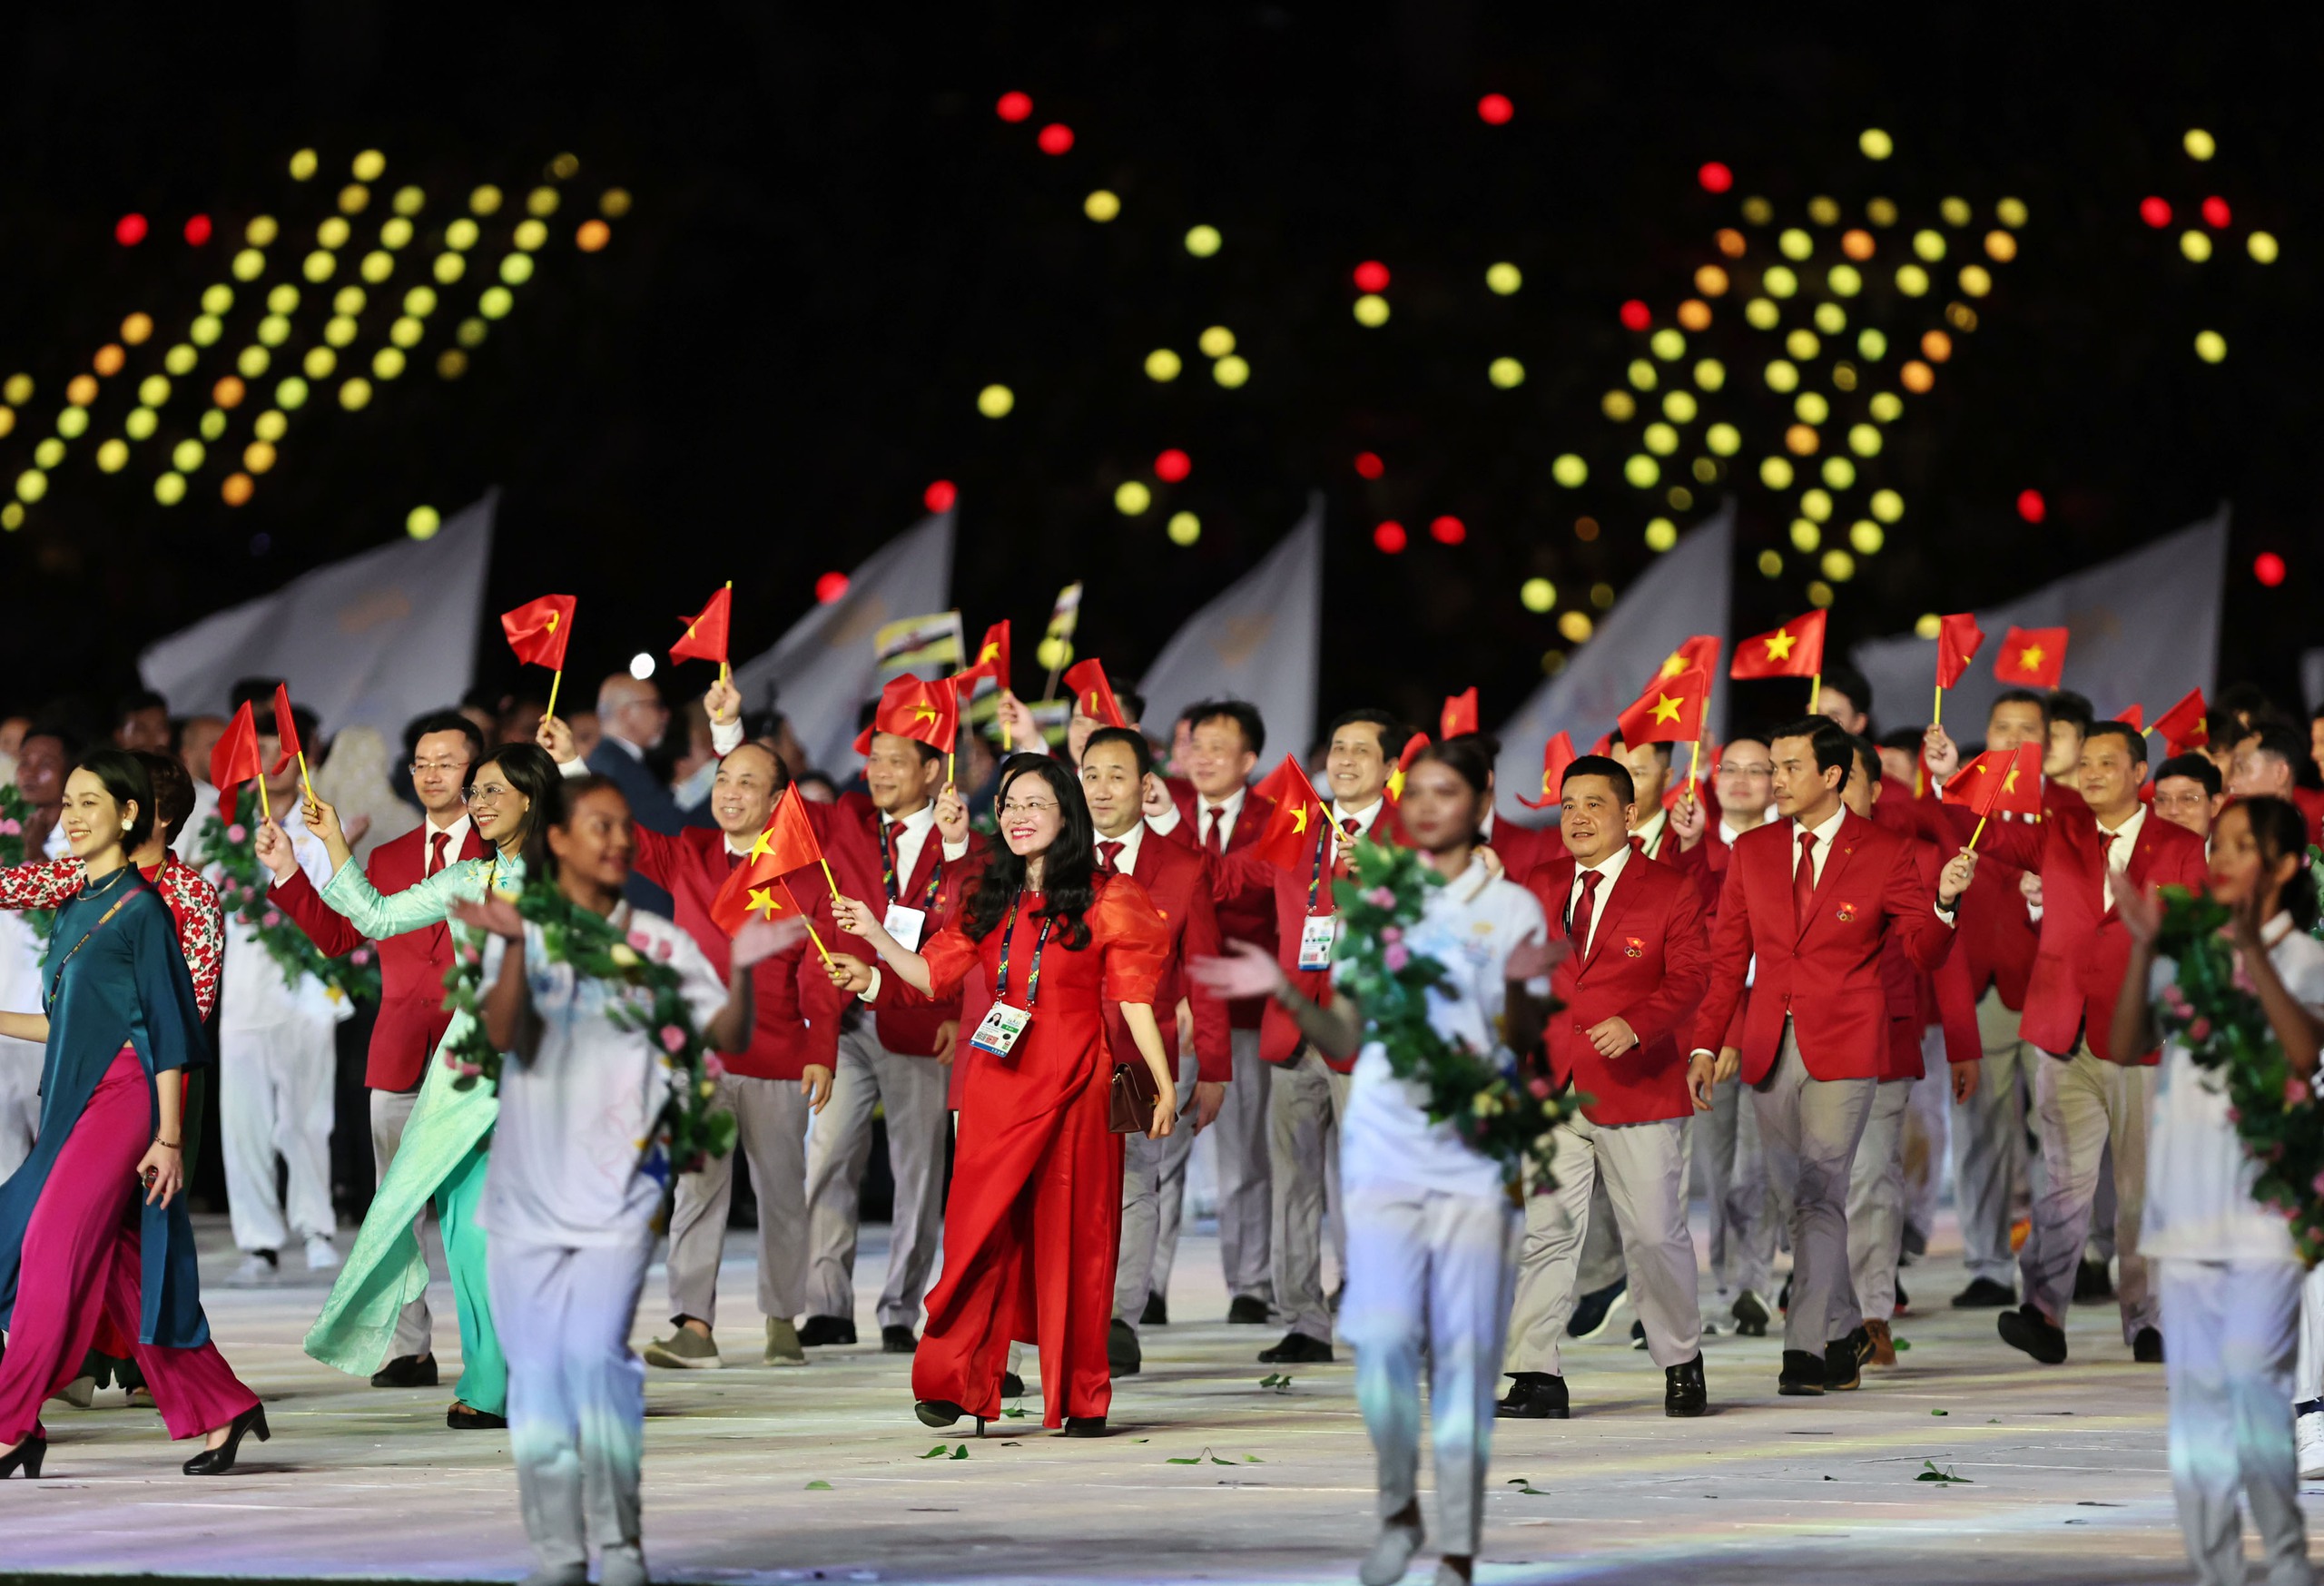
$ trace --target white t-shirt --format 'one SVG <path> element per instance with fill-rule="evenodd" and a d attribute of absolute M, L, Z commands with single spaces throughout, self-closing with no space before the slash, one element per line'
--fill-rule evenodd
<path fill-rule="evenodd" d="M 313 1032 L 352 1016 L 353 1005 L 343 999 L 333 999 L 324 983 L 310 974 L 300 973 L 295 986 L 287 981 L 281 966 L 263 946 L 252 928 L 241 923 L 231 907 L 227 908 L 220 1025 L 224 1031 L 266 1029 L 305 1021 Z M 305 826 L 297 800 L 285 800 L 275 808 L 274 817 L 290 842 L 293 856 L 318 892 L 331 880 L 332 868 L 327 846 Z M 221 881 L 222 870 L 213 864 L 204 874 L 214 885 Z"/>
<path fill-rule="evenodd" d="M 1505 964 L 1512 951 L 1524 940 L 1546 938 L 1545 918 L 1532 893 L 1507 880 L 1490 878 L 1482 863 L 1472 860 L 1469 869 L 1443 887 L 1430 890 L 1423 916 L 1404 938 L 1413 953 L 1434 957 L 1446 970 L 1445 979 L 1430 996 L 1430 1022 L 1443 1035 L 1514 1064 L 1500 1036 L 1505 997 Z M 1342 1122 L 1341 1174 L 1344 1187 L 1395 1187 L 1474 1196 L 1500 1195 L 1504 1182 L 1500 1166 L 1463 1145 L 1449 1123 L 1431 1123 L 1425 1113 L 1425 1091 L 1393 1076 L 1384 1049 L 1375 1041 L 1359 1052 Z"/>
<path fill-rule="evenodd" d="M 503 1063 L 490 1174 L 478 1220 L 490 1232 L 547 1246 L 576 1247 L 625 1244 L 655 1215 L 669 1174 L 666 1153 L 654 1133 L 676 1071 L 654 1032 L 622 1028 L 607 1015 L 612 997 L 622 992 L 606 981 L 577 975 L 570 964 L 548 962 L 537 925 L 526 926 L 526 963 L 533 1008 L 543 1027 L 538 1048 L 528 1061 L 510 1055 Z M 727 999 L 724 983 L 689 936 L 667 919 L 623 905 L 611 920 L 641 954 L 666 961 L 681 974 L 684 997 L 699 1029 L 719 1012 Z M 484 990 L 495 984 L 507 943 L 497 935 L 488 941 L 482 967 Z"/>
<path fill-rule="evenodd" d="M 2230 1108 L 2222 1074 L 2198 1067 L 2181 1041 L 2166 1042 L 2150 1118 L 2145 1202 L 2140 1241 L 2141 1256 L 2222 1261 L 2295 1260 L 2283 1213 L 2257 1202 L 2252 1193 L 2259 1171 L 2228 1118 Z M 2289 915 L 2280 913 L 2266 926 L 2262 938 L 2275 938 L 2268 956 L 2289 992 L 2311 1011 L 2324 1016 L 2324 944 L 2292 928 Z M 2149 987 L 2156 1000 L 2177 975 L 2175 960 L 2158 958 Z"/>

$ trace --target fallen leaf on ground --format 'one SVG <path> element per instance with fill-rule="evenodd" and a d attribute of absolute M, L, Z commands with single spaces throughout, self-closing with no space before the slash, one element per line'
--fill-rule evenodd
<path fill-rule="evenodd" d="M 806 1483 L 805 1491 L 832 1491 L 832 1483 L 826 1481 L 815 1480 Z"/>
<path fill-rule="evenodd" d="M 1972 1479 L 1960 1477 L 1950 1467 L 1941 1470 L 1934 1464 L 1933 1461 L 1925 1460 L 1923 1472 L 1914 1479 L 1920 1482 L 1968 1484 Z"/>

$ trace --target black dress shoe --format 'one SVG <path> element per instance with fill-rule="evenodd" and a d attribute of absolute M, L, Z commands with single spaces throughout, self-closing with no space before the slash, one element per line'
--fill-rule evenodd
<path fill-rule="evenodd" d="M 15 1475 L 20 1472 L 27 1479 L 39 1479 L 48 1444 L 44 1434 L 36 1429 L 20 1442 L 15 1448 L 5 1456 L 0 1456 L 0 1480 Z"/>
<path fill-rule="evenodd" d="M 1140 1316 L 1139 1326 L 1161 1326 L 1168 1325 L 1168 1311 L 1166 1298 L 1159 1291 L 1150 1291 Z"/>
<path fill-rule="evenodd" d="M 391 1359 L 370 1377 L 370 1385 L 380 1388 L 433 1387 L 438 1385 L 438 1369 L 433 1353 L 422 1355 L 407 1355 Z"/>
<path fill-rule="evenodd" d="M 1265 1364 L 1322 1364 L 1334 1362 L 1334 1356 L 1331 1344 L 1293 1330 L 1275 1345 L 1260 1352 L 1256 1359 Z"/>
<path fill-rule="evenodd" d="M 1614 1304 L 1627 1291 L 1627 1280 L 1625 1276 L 1600 1289 L 1580 1296 L 1565 1330 L 1569 1336 L 1579 1339 L 1592 1339 L 1604 1331 L 1610 1321 Z"/>
<path fill-rule="evenodd" d="M 1076 1417 L 1068 1416 L 1060 1435 L 1076 1438 L 1088 1438 L 1103 1437 L 1108 1434 L 1107 1418 L 1103 1416 L 1087 1417 Z"/>
<path fill-rule="evenodd" d="M 886 1354 L 910 1355 L 916 1352 L 916 1340 L 911 1329 L 907 1326 L 891 1325 L 881 1326 L 881 1351 Z M 853 1342 L 852 1335 L 847 1342 Z"/>
<path fill-rule="evenodd" d="M 1860 1367 L 1870 1352 L 1869 1337 L 1862 1328 L 1846 1337 L 1828 1342 L 1825 1355 L 1825 1388 L 1827 1392 L 1856 1390 L 1860 1384 Z M 1865 1342 L 1860 1348 L 1857 1339 L 1859 1334 L 1865 1335 Z"/>
<path fill-rule="evenodd" d="M 1008 1398 L 1022 1397 L 1026 1391 L 1023 1380 L 1017 1373 L 1004 1372 L 1001 1385 L 1002 1396 Z"/>
<path fill-rule="evenodd" d="M 1892 1316 L 1906 1315 L 1910 1309 L 1909 1298 L 1901 1284 L 1895 1285 Z"/>
<path fill-rule="evenodd" d="M 1765 1304 L 1754 1291 L 1747 1289 L 1739 1294 L 1731 1309 L 1738 1335 L 1748 1336 L 1762 1336 L 1766 1335 L 1770 1317 Z"/>
<path fill-rule="evenodd" d="M 1497 1418 L 1541 1419 L 1570 1419 L 1568 1390 L 1562 1375 L 1542 1373 L 1511 1373 L 1512 1385 L 1506 1396 L 1496 1404 L 1494 1414 Z"/>
<path fill-rule="evenodd" d="M 1876 1345 L 1867 1325 L 1859 1325 L 1843 1340 L 1853 1347 L 1859 1365 L 1870 1360 L 1876 1352 Z"/>
<path fill-rule="evenodd" d="M 2114 1298 L 2115 1293 L 2108 1264 L 2102 1261 L 2093 1261 L 2085 1257 L 2077 1266 L 2073 1298 L 2076 1302 L 2093 1302 Z"/>
<path fill-rule="evenodd" d="M 2158 1329 L 2149 1326 L 2139 1330 L 2132 1342 L 2133 1361 L 2141 1364 L 2160 1364 L 2165 1362 L 2164 1341 Z"/>
<path fill-rule="evenodd" d="M 1110 1374 L 1117 1377 L 1138 1374 L 1142 1365 L 1142 1351 L 1137 1335 L 1128 1325 L 1116 1317 L 1109 1324 L 1107 1354 Z"/>
<path fill-rule="evenodd" d="M 968 1414 L 961 1405 L 950 1401 L 922 1400 L 915 1403 L 914 1409 L 916 1416 L 924 1425 L 938 1429 L 949 1427 Z M 977 1436 L 983 1436 L 986 1423 L 982 1416 L 973 1416 Z"/>
<path fill-rule="evenodd" d="M 2049 1323 L 2036 1307 L 2029 1304 L 2004 1313 L 1997 1317 L 1997 1331 L 2003 1341 L 2045 1364 L 2062 1364 L 2067 1358 L 2067 1342 L 2062 1329 Z"/>
<path fill-rule="evenodd" d="M 1826 1358 L 1809 1352 L 1786 1349 L 1783 1354 L 1778 1383 L 1778 1394 L 1787 1396 L 1820 1396 L 1826 1392 Z"/>
<path fill-rule="evenodd" d="M 828 1315 L 811 1315 L 798 1330 L 799 1341 L 803 1347 L 814 1347 L 857 1344 L 857 1335 L 852 1319 Z"/>
<path fill-rule="evenodd" d="M 1699 1352 L 1693 1359 L 1666 1369 L 1665 1416 L 1675 1418 L 1691 1418 L 1704 1415 L 1707 1408 L 1707 1389 L 1701 1355 Z"/>
<path fill-rule="evenodd" d="M 2009 1285 L 1984 1277 L 1977 1277 L 1950 1301 L 1953 1309 L 1990 1308 L 2004 1309 L 2014 1306 L 2017 1302 L 2014 1291 Z"/>
<path fill-rule="evenodd" d="M 448 1429 L 466 1431 L 505 1430 L 508 1423 L 504 1415 L 480 1411 L 456 1400 L 448 1410 L 446 1420 Z"/>
<path fill-rule="evenodd" d="M 270 1433 L 262 1405 L 258 1404 L 240 1414 L 231 1423 L 224 1442 L 216 1447 L 203 1449 L 186 1461 L 182 1469 L 189 1476 L 214 1476 L 229 1473 L 235 1465 L 239 1446 L 245 1434 L 254 1433 L 260 1442 L 268 1441 Z"/>
<path fill-rule="evenodd" d="M 1233 1325 L 1266 1325 L 1269 1320 L 1269 1307 L 1266 1302 L 1252 1295 L 1236 1295 L 1231 1302 L 1226 1322 Z"/>

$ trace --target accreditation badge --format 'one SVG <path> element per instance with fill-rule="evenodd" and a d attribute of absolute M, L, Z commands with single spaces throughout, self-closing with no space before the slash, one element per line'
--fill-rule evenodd
<path fill-rule="evenodd" d="M 1337 915 L 1312 914 L 1304 919 L 1297 963 L 1298 970 L 1309 971 L 1328 970 L 1331 966 L 1339 921 Z"/>
<path fill-rule="evenodd" d="M 907 951 L 917 951 L 925 928 L 926 911 L 906 906 L 899 902 L 890 902 L 887 907 L 882 922 L 884 930 Z"/>
<path fill-rule="evenodd" d="M 997 1056 L 1008 1056 L 1029 1023 L 1031 1011 L 1003 1002 L 994 1002 L 971 1038 L 971 1046 Z"/>

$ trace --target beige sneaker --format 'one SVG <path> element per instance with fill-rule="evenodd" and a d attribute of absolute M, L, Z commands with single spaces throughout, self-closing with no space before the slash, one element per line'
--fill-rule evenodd
<path fill-rule="evenodd" d="M 766 1342 L 762 1363 L 771 1366 L 804 1366 L 808 1362 L 793 1323 L 789 1318 L 769 1318 L 766 1323 Z"/>
<path fill-rule="evenodd" d="M 724 1364 L 713 1338 L 680 1325 L 670 1338 L 652 1341 L 641 1354 L 648 1364 L 671 1369 L 721 1369 Z"/>

